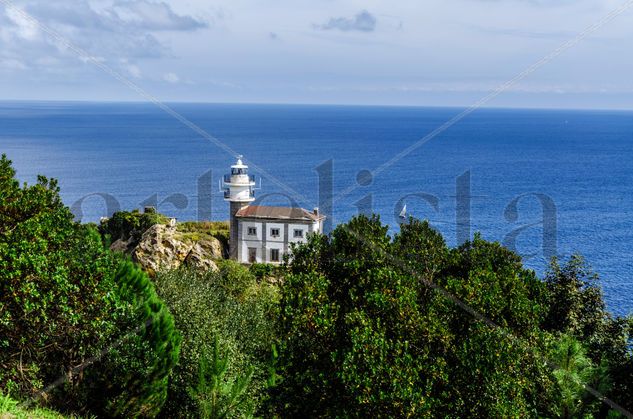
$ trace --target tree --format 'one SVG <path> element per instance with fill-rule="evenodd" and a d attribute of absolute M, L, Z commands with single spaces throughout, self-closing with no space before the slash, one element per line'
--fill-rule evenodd
<path fill-rule="evenodd" d="M 203 272 L 185 269 L 157 273 L 155 280 L 157 290 L 168 306 L 175 319 L 175 323 L 183 338 L 180 362 L 173 372 L 169 385 L 168 400 L 160 416 L 165 417 L 198 417 L 201 400 L 206 405 L 210 389 L 200 390 L 202 399 L 187 390 L 199 381 L 201 370 L 207 384 L 213 382 L 207 373 L 214 366 L 215 340 L 222 359 L 228 359 L 222 378 L 223 384 L 240 382 L 245 377 L 251 377 L 244 391 L 247 401 L 232 406 L 232 416 L 246 416 L 252 411 L 264 415 L 263 409 L 268 383 L 271 348 L 276 339 L 275 321 L 278 311 L 277 288 L 265 282 L 258 282 L 248 269 L 232 261 L 227 260 L 218 262 L 219 272 Z"/>
<path fill-rule="evenodd" d="M 328 236 L 311 236 L 306 244 L 294 248 L 282 289 L 280 371 L 283 380 L 274 394 L 282 416 L 363 416 L 434 417 L 439 415 L 460 416 L 524 416 L 547 412 L 546 403 L 553 387 L 553 378 L 539 357 L 545 346 L 545 338 L 538 329 L 542 308 L 543 284 L 529 271 L 523 269 L 519 257 L 499 245 L 478 239 L 457 249 L 448 249 L 441 235 L 426 223 L 411 219 L 392 241 L 378 217 L 357 216 L 345 225 L 340 225 Z M 475 316 L 463 309 L 465 305 L 484 317 Z"/>
<path fill-rule="evenodd" d="M 563 418 L 584 417 L 596 415 L 600 402 L 586 390 L 588 385 L 595 385 L 597 390 L 603 392 L 607 390 L 608 384 L 605 368 L 596 367 L 586 355 L 585 350 L 579 341 L 568 335 L 562 335 L 561 339 L 555 344 L 550 358 L 554 368 L 554 374 L 559 392 L 556 408 L 557 416 Z"/>
<path fill-rule="evenodd" d="M 173 331 L 173 322 L 144 274 L 105 249 L 99 234 L 93 227 L 76 223 L 70 210 L 62 203 L 56 182 L 40 176 L 36 185 L 20 187 L 10 161 L 3 155 L 0 161 L 0 389 L 20 398 L 35 398 L 67 411 L 91 412 L 99 414 L 124 414 L 133 416 L 155 413 L 161 406 L 168 371 L 177 361 L 178 340 Z M 112 389 L 118 389 L 117 407 L 92 402 L 98 398 L 89 399 L 91 395 L 111 394 Z M 120 374 L 107 377 L 99 374 L 98 366 L 103 366 L 109 361 Z M 126 392 L 120 389 L 132 382 L 144 383 L 143 390 Z M 52 383 L 45 393 L 39 392 Z"/>
<path fill-rule="evenodd" d="M 119 266 L 115 275 L 115 282 L 123 310 L 117 313 L 116 324 L 121 332 L 111 344 L 104 356 L 87 374 L 88 387 L 95 390 L 88 394 L 87 398 L 93 410 L 105 412 L 108 416 L 137 417 L 154 417 L 159 413 L 167 398 L 168 378 L 179 359 L 181 337 L 174 324 L 174 320 L 163 301 L 159 298 L 152 283 L 146 273 L 129 261 L 122 261 Z"/>
<path fill-rule="evenodd" d="M 212 354 L 203 354 L 200 360 L 197 385 L 189 388 L 189 393 L 198 403 L 198 417 L 205 419 L 223 419 L 233 415 L 242 407 L 252 408 L 246 396 L 246 390 L 251 380 L 253 373 L 252 365 L 245 374 L 227 383 L 226 376 L 229 361 L 227 357 L 220 354 L 217 336 L 213 340 Z M 250 412 L 245 416 L 253 416 Z"/>
<path fill-rule="evenodd" d="M 633 350 L 633 335 L 631 325 L 631 318 L 615 318 L 607 311 L 597 275 L 591 271 L 581 256 L 575 254 L 562 266 L 557 259 L 553 259 L 545 279 L 547 290 L 547 310 L 542 327 L 546 330 L 559 335 L 566 334 L 581 342 L 588 357 L 593 364 L 607 369 L 611 384 L 604 394 L 629 411 L 633 410 Z M 602 404 L 600 415 L 606 415 L 609 406 Z"/>

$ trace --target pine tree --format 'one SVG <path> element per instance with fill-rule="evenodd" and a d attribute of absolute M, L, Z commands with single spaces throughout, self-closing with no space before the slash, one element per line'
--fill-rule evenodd
<path fill-rule="evenodd" d="M 248 403 L 248 399 L 244 397 L 253 374 L 253 368 L 249 369 L 246 374 L 230 382 L 225 379 L 229 366 L 228 357 L 221 355 L 217 336 L 215 336 L 213 346 L 212 354 L 200 358 L 198 380 L 196 386 L 189 389 L 190 393 L 198 402 L 199 416 L 205 419 L 218 419 L 225 418 L 233 414 L 236 409 Z"/>

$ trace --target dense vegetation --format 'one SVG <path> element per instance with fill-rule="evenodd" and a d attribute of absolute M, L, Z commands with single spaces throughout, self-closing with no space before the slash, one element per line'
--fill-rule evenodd
<path fill-rule="evenodd" d="M 40 177 L 36 185 L 20 187 L 9 161 L 3 156 L 0 160 L 0 390 L 11 395 L 42 401 L 65 411 L 88 412 L 107 415 L 150 415 L 159 412 L 165 400 L 168 374 L 177 362 L 180 337 L 173 327 L 173 320 L 166 307 L 156 295 L 153 285 L 146 275 L 128 262 L 104 249 L 100 236 L 94 228 L 75 223 L 69 209 L 61 203 L 56 182 Z"/>
<path fill-rule="evenodd" d="M 220 261 L 217 273 L 183 269 L 158 273 L 152 280 L 123 256 L 109 251 L 107 244 L 116 239 L 135 240 L 150 225 L 168 221 L 157 213 L 121 212 L 97 228 L 75 223 L 59 197 L 56 182 L 41 177 L 35 185 L 19 185 L 9 161 L 3 156 L 0 162 L 0 414 L 53 417 L 58 414 L 38 407 L 52 408 L 62 413 L 103 417 L 284 417 L 288 416 L 491 417 L 617 417 L 619 409 L 633 410 L 633 361 L 630 319 L 612 317 L 606 310 L 597 278 L 577 255 L 562 264 L 555 259 L 543 280 L 523 267 L 519 257 L 502 246 L 479 238 L 456 248 L 449 248 L 440 234 L 424 222 L 410 219 L 393 238 L 377 217 L 358 216 L 326 236 L 312 235 L 281 268 L 255 264 L 248 269 L 230 261 Z M 224 237 L 227 231 L 224 223 L 180 223 L 177 228 L 188 234 Z"/>
<path fill-rule="evenodd" d="M 193 222 L 192 221 L 179 223 L 177 226 L 178 231 L 184 233 L 186 239 L 187 235 L 192 241 L 198 241 L 201 239 L 205 239 L 213 238 L 218 239 L 225 249 L 227 249 L 226 256 L 228 256 L 229 234 L 229 223 L 225 221 L 207 221 Z"/>
<path fill-rule="evenodd" d="M 150 227 L 156 224 L 167 224 L 170 220 L 161 214 L 157 213 L 153 208 L 142 213 L 137 209 L 130 211 L 120 211 L 116 212 L 109 218 L 102 220 L 98 228 L 100 233 L 104 238 L 106 242 L 113 242 L 119 239 L 136 243 L 140 240 L 142 233 Z"/>
<path fill-rule="evenodd" d="M 0 417 L 5 418 L 14 418 L 21 419 L 25 418 L 32 419 L 63 419 L 64 416 L 58 413 L 48 409 L 43 409 L 39 408 L 29 409 L 20 406 L 20 404 L 15 400 L 8 396 L 4 395 L 0 391 Z"/>
<path fill-rule="evenodd" d="M 392 240 L 378 218 L 359 217 L 336 228 L 330 236 L 312 236 L 308 244 L 295 249 L 282 290 L 280 374 L 284 379 L 275 390 L 276 406 L 281 415 L 471 417 L 570 417 L 607 415 L 608 408 L 585 390 L 588 384 L 631 410 L 632 355 L 627 345 L 631 325 L 623 319 L 612 319 L 605 310 L 601 293 L 577 256 L 561 268 L 555 260 L 545 282 L 523 267 L 519 257 L 496 243 L 487 242 L 476 236 L 473 241 L 449 250 L 440 234 L 425 223 L 411 219 Z"/>
<path fill-rule="evenodd" d="M 233 410 L 243 415 L 260 409 L 265 398 L 269 375 L 268 367 L 272 347 L 275 342 L 275 322 L 278 304 L 277 288 L 265 282 L 258 282 L 254 275 L 235 262 L 226 260 L 219 264 L 220 271 L 202 273 L 191 270 L 183 270 L 159 273 L 155 279 L 159 294 L 169 306 L 183 338 L 180 363 L 173 371 L 169 389 L 169 400 L 163 412 L 166 417 L 185 416 L 199 417 L 204 415 L 201 406 L 207 396 L 196 389 L 204 363 L 212 361 L 214 352 L 219 352 L 228 364 L 222 379 L 225 384 L 234 383 L 247 377 L 249 382 L 244 392 L 245 400 Z M 222 394 L 217 404 L 228 405 L 228 394 Z"/>

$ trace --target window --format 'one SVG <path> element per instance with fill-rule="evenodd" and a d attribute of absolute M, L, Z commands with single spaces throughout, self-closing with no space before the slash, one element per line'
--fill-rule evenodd
<path fill-rule="evenodd" d="M 280 229 L 278 228 L 271 228 L 270 233 L 272 237 L 279 237 L 280 233 Z"/>
<path fill-rule="evenodd" d="M 257 249 L 255 248 L 249 247 L 248 250 L 248 259 L 249 263 L 256 263 L 257 261 Z"/>
<path fill-rule="evenodd" d="M 248 227 L 247 233 L 249 234 L 247 235 L 256 235 L 257 233 L 257 228 L 255 227 Z"/>
<path fill-rule="evenodd" d="M 275 262 L 279 262 L 279 249 L 271 249 L 270 252 L 270 261 Z"/>
<path fill-rule="evenodd" d="M 296 238 L 302 238 L 303 236 L 303 230 L 301 229 L 295 229 L 293 233 L 293 237 Z"/>

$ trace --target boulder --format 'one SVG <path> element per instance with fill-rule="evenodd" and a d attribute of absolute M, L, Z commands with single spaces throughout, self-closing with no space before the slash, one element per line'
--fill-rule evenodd
<path fill-rule="evenodd" d="M 201 243 L 195 243 L 189 253 L 185 259 L 184 263 L 188 266 L 204 270 L 210 270 L 217 271 L 218 267 L 213 260 L 209 258 L 209 252 L 205 250 Z"/>
<path fill-rule="evenodd" d="M 196 268 L 206 270 L 218 270 L 214 260 L 222 258 L 223 247 L 220 241 L 214 238 L 206 238 L 196 241 L 185 237 L 182 233 L 178 232 L 176 226 L 168 226 L 161 224 L 156 224 L 145 231 L 135 246 L 128 241 L 118 240 L 111 245 L 111 249 L 125 252 L 131 255 L 133 260 L 152 276 L 158 271 L 175 269 L 184 264 Z"/>

